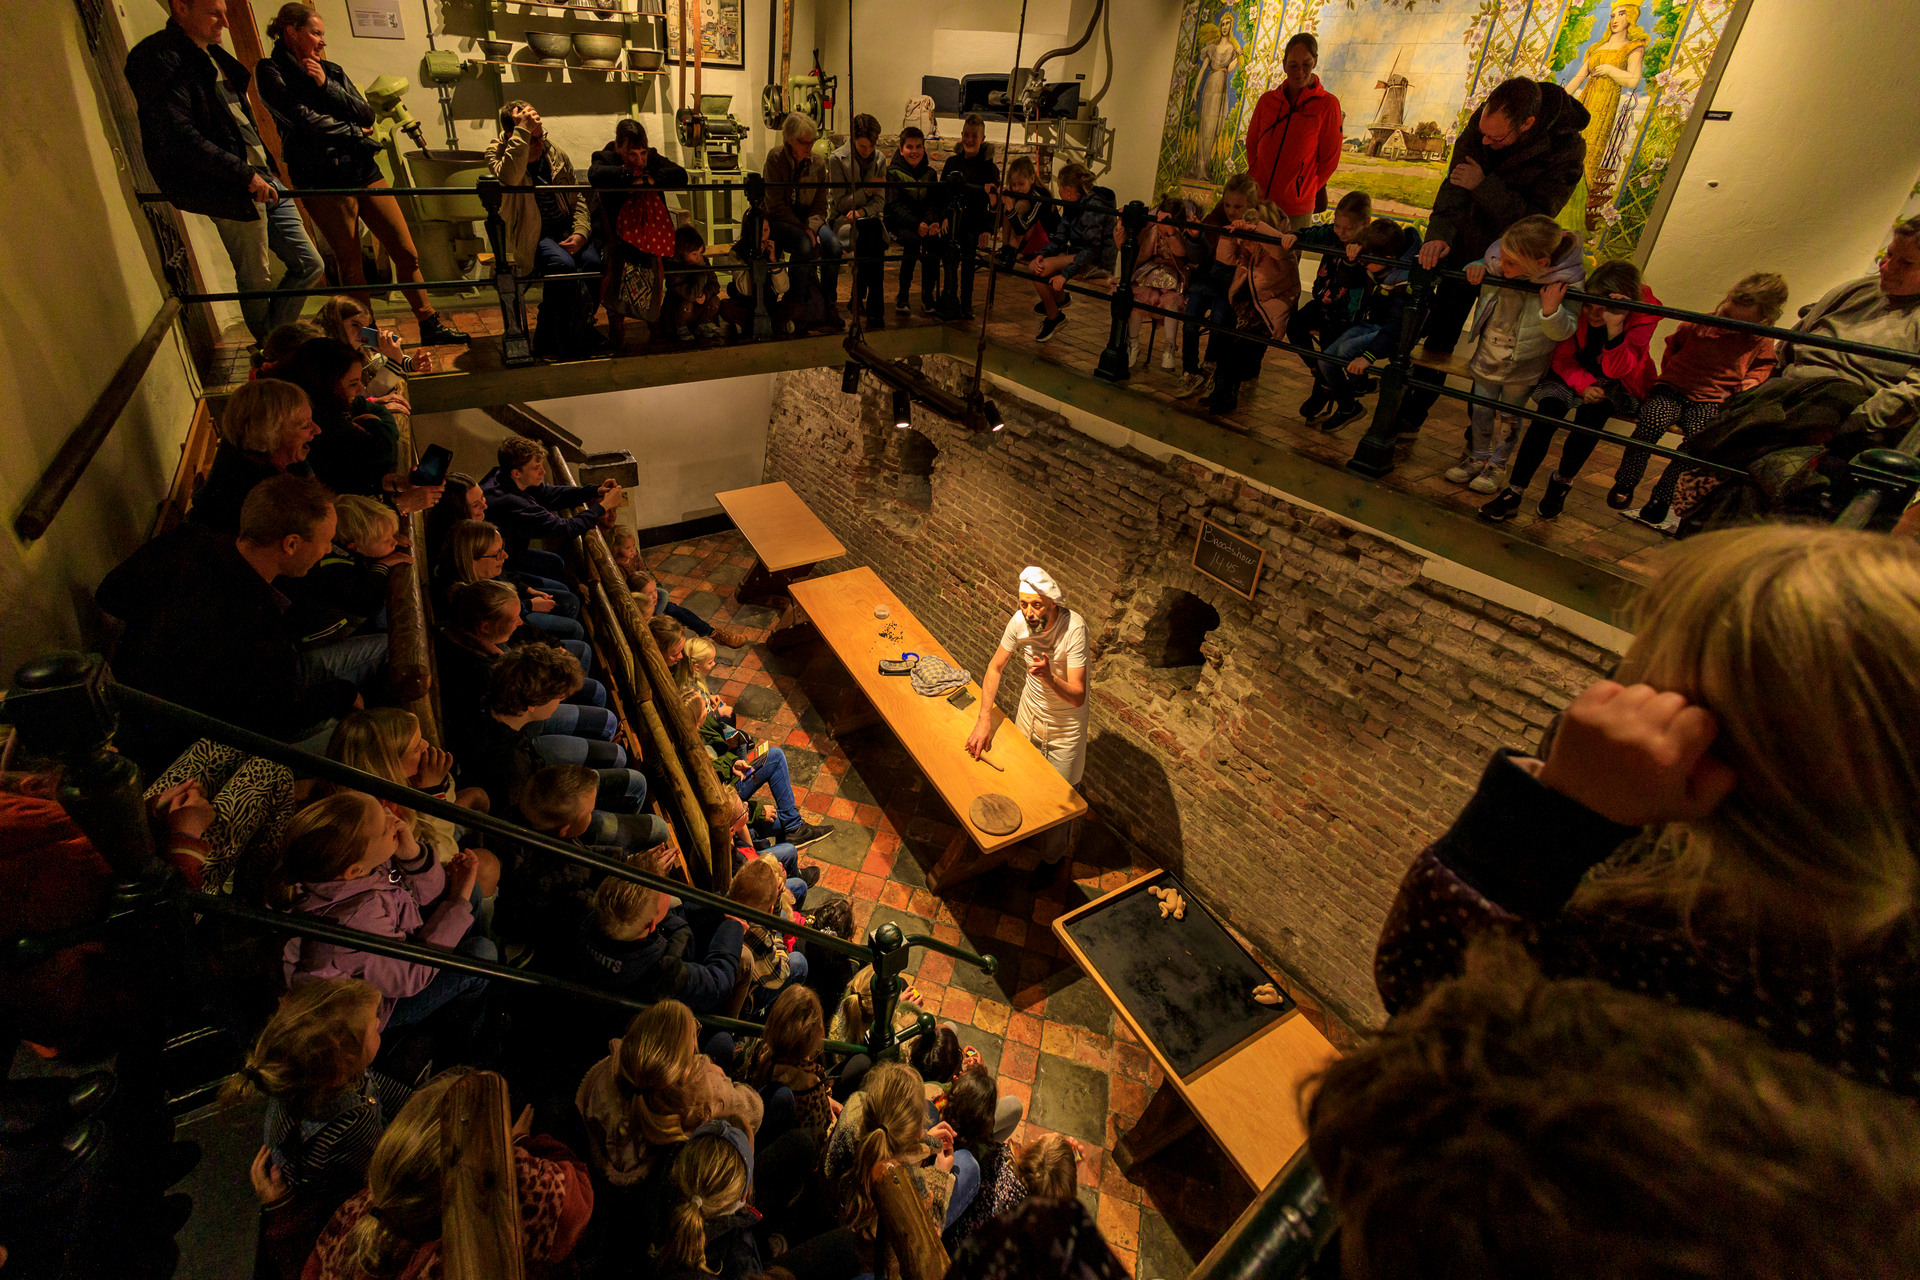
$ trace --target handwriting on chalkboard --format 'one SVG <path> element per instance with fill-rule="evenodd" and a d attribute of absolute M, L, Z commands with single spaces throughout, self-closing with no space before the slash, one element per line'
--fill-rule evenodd
<path fill-rule="evenodd" d="M 1249 599 L 1253 598 L 1263 565 L 1265 552 L 1262 546 L 1204 518 L 1197 535 L 1192 564 L 1196 570 Z"/>

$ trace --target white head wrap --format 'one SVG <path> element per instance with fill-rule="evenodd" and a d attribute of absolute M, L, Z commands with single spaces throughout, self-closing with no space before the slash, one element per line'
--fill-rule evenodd
<path fill-rule="evenodd" d="M 1057 604 L 1063 602 L 1063 592 L 1051 575 L 1038 566 L 1028 566 L 1020 573 L 1019 586 L 1022 594 L 1035 594 L 1046 598 Z"/>

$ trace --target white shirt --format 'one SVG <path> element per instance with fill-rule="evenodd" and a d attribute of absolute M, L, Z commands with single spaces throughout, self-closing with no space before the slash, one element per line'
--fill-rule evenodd
<path fill-rule="evenodd" d="M 1076 707 L 1066 701 L 1046 682 L 1023 670 L 1025 678 L 1016 725 L 1043 744 L 1060 749 L 1081 749 L 1086 743 L 1089 708 L 1086 698 Z M 1012 652 L 1023 665 L 1032 656 L 1043 654 L 1050 658 L 1052 675 L 1063 680 L 1071 669 L 1087 667 L 1087 627 L 1082 617 L 1062 607 L 1049 630 L 1036 634 L 1031 631 L 1023 613 L 1016 611 L 1003 633 L 1000 648 Z"/>

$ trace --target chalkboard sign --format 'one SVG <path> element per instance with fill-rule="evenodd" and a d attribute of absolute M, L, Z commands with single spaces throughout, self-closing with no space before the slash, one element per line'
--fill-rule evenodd
<path fill-rule="evenodd" d="M 1249 599 L 1254 597 L 1266 552 L 1259 544 L 1238 535 L 1210 520 L 1202 519 L 1197 537 L 1192 563 L 1195 569 Z"/>

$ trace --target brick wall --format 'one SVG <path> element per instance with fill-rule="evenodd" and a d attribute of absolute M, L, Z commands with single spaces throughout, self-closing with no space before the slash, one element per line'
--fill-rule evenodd
<path fill-rule="evenodd" d="M 1354 1025 L 1374 1025 L 1382 1016 L 1371 978 L 1371 951 L 1404 867 L 1456 812 L 1495 745 L 1537 744 L 1542 726 L 1611 660 L 1600 649 L 1554 627 L 1422 576 L 1422 558 L 1365 531 L 1263 492 L 1228 472 L 1105 445 L 1072 429 L 1058 416 L 997 392 L 1008 428 L 994 437 L 976 437 L 916 406 L 913 426 L 937 447 L 928 510 L 923 482 L 900 474 L 907 434 L 892 427 L 886 394 L 865 378 L 859 399 L 841 394 L 837 369 L 779 375 L 767 447 L 766 478 L 787 480 L 850 549 L 847 564 L 870 564 L 977 677 L 1015 606 L 1015 576 L 1029 562 L 1049 568 L 1088 623 L 1093 644 L 1091 742 L 1083 791 L 1100 816 L 1178 874 L 1211 907 Z M 1153 669 L 1147 625 L 1174 590 L 1200 596 L 1219 612 L 1199 669 Z M 1189 568 L 1201 517 L 1228 525 L 1266 548 L 1264 571 L 1251 601 Z M 957 386 L 962 369 L 943 355 L 925 365 L 934 376 Z M 1000 702 L 1011 714 L 1018 685 L 1009 679 Z"/>

